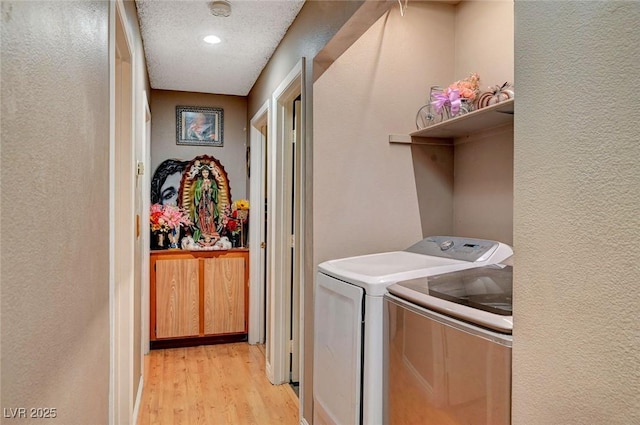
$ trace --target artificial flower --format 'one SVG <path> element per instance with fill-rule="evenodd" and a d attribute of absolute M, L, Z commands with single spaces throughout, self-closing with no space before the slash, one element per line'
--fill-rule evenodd
<path fill-rule="evenodd" d="M 150 223 L 152 231 L 168 232 L 173 229 L 183 226 L 188 226 L 192 224 L 186 211 L 174 205 L 168 205 L 152 204 L 150 210 Z"/>
<path fill-rule="evenodd" d="M 459 96 L 466 99 L 474 100 L 479 93 L 479 85 L 480 79 L 477 73 L 472 73 L 471 75 L 463 80 L 457 81 L 449 86 L 448 89 L 451 90 L 455 89 L 458 90 Z"/>
<path fill-rule="evenodd" d="M 229 220 L 227 223 L 226 228 L 229 232 L 233 234 L 237 232 L 238 230 L 238 224 L 236 220 Z"/>
<path fill-rule="evenodd" d="M 237 215 L 237 211 L 235 208 L 235 203 L 230 206 L 226 205 L 223 207 L 218 220 L 218 224 L 217 231 L 222 235 L 234 235 L 239 233 L 240 229 L 238 220 Z"/>
<path fill-rule="evenodd" d="M 241 200 L 236 200 L 233 205 L 233 209 L 238 210 L 249 210 L 249 204 L 248 200 L 244 199 L 239 199 Z"/>

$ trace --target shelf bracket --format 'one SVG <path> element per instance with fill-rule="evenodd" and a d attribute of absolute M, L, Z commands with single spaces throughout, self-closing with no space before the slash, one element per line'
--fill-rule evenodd
<path fill-rule="evenodd" d="M 390 134 L 389 137 L 389 143 L 400 144 L 410 144 L 412 143 L 411 138 L 411 136 L 407 134 Z"/>

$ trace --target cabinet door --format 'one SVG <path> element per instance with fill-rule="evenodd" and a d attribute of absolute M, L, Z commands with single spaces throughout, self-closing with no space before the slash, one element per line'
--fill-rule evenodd
<path fill-rule="evenodd" d="M 245 258 L 237 258 L 213 258 L 205 260 L 204 277 L 205 305 L 204 310 L 205 334 L 240 333 L 245 332 Z"/>
<path fill-rule="evenodd" d="M 199 336 L 199 264 L 197 259 L 174 259 L 170 260 L 157 260 L 156 265 L 156 338 L 165 338 L 191 336 Z"/>

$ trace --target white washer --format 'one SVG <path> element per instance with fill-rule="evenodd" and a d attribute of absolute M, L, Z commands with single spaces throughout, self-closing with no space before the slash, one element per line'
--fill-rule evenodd
<path fill-rule="evenodd" d="M 443 236 L 431 236 L 405 250 L 333 260 L 320 264 L 315 287 L 313 396 L 314 400 L 313 425 L 381 425 L 383 421 L 383 299 L 387 286 L 400 281 L 498 263 L 514 254 L 510 246 L 495 241 Z"/>

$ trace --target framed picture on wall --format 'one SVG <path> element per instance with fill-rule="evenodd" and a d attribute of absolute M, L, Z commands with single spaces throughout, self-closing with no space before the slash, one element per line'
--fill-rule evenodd
<path fill-rule="evenodd" d="M 223 146 L 223 108 L 205 107 L 176 106 L 176 127 L 177 135 L 176 144 L 182 145 L 214 146 L 219 147 Z"/>

